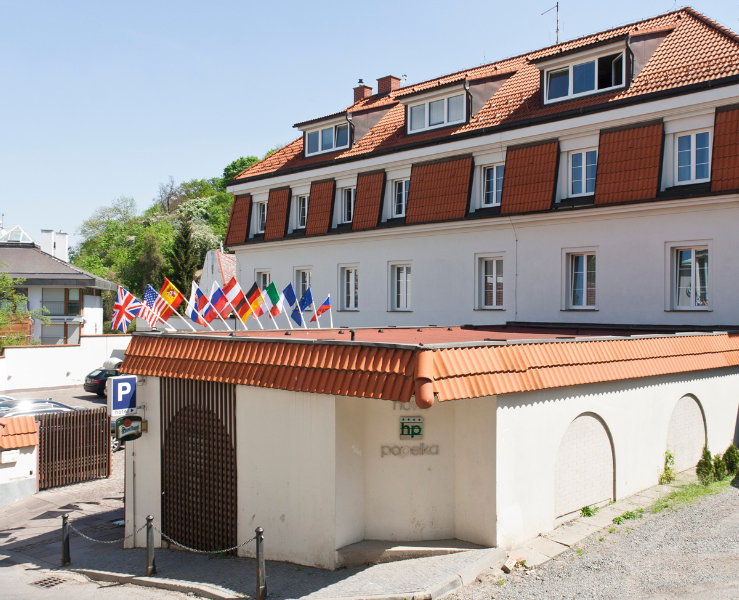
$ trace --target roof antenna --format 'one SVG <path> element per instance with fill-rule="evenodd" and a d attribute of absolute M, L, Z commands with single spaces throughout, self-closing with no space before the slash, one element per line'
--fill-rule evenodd
<path fill-rule="evenodd" d="M 559 2 L 557 2 L 554 6 L 541 13 L 541 15 L 543 15 L 551 11 L 552 10 L 556 10 L 556 43 L 558 46 L 559 42 Z"/>

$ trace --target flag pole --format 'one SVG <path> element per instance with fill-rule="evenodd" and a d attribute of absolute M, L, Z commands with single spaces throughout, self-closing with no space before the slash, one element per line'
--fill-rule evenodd
<path fill-rule="evenodd" d="M 157 292 L 157 296 L 163 300 L 166 304 L 172 310 L 173 314 L 175 314 L 193 331 L 195 331 L 195 328 L 177 312 L 177 310 L 173 307 Z M 160 319 L 164 320 L 160 315 Z M 177 331 L 177 329 L 173 327 L 174 330 Z M 184 295 L 183 298 L 184 300 Z"/>
<path fill-rule="evenodd" d="M 244 330 L 248 330 L 248 328 L 245 323 L 245 322 L 241 320 L 241 318 L 236 310 L 236 308 L 224 293 L 224 296 L 226 299 L 229 305 L 232 307 L 233 313 L 235 316 L 237 321 L 241 322 L 243 327 L 244 327 Z"/>
<path fill-rule="evenodd" d="M 332 306 L 330 300 L 330 294 L 328 295 L 329 303 L 329 308 L 330 328 L 333 329 L 334 329 L 332 314 Z"/>
<path fill-rule="evenodd" d="M 268 311 L 269 316 L 273 324 L 275 330 L 279 329 L 279 328 L 275 320 L 273 314 L 272 316 L 271 311 Z M 260 296 L 262 297 L 262 301 L 263 305 L 265 304 L 263 291 L 260 288 Z"/>
<path fill-rule="evenodd" d="M 204 295 L 205 296 L 208 303 L 211 307 L 211 308 L 215 313 L 218 318 L 223 322 L 226 327 L 228 331 L 233 331 L 228 324 L 220 314 L 218 310 L 214 307 L 208 298 Z"/>
<path fill-rule="evenodd" d="M 319 320 L 319 316 L 317 313 L 316 306 L 315 308 L 315 303 L 312 296 L 311 297 L 312 300 L 311 305 L 313 309 L 314 313 L 314 314 L 318 329 L 322 329 L 321 328 Z"/>

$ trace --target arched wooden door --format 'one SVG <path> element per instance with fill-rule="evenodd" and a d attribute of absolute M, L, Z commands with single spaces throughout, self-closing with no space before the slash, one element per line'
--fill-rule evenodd
<path fill-rule="evenodd" d="M 162 504 L 162 531 L 176 541 L 192 548 L 203 550 L 218 550 L 236 545 L 237 525 L 237 489 L 235 403 L 235 385 L 178 379 L 160 378 L 162 458 L 161 462 Z"/>

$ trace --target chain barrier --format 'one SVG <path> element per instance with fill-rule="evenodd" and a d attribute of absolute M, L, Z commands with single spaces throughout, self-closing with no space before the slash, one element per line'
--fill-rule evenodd
<path fill-rule="evenodd" d="M 123 537 L 112 540 L 103 540 L 92 538 L 76 528 L 75 526 L 70 523 L 68 523 L 69 528 L 81 537 L 91 542 L 109 544 L 122 542 L 126 540 L 131 538 L 141 531 L 146 528 L 146 525 L 141 526 L 140 528 L 133 533 Z"/>
<path fill-rule="evenodd" d="M 160 534 L 162 538 L 175 545 L 191 552 L 201 554 L 220 554 L 229 552 L 238 549 L 255 540 L 257 536 L 256 535 L 249 539 L 239 544 L 232 547 L 218 550 L 203 550 L 192 548 L 173 539 L 160 530 L 157 526 L 152 525 L 153 529 Z"/>

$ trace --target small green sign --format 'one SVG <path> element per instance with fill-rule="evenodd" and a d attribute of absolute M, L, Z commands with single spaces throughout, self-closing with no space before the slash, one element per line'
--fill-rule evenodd
<path fill-rule="evenodd" d="M 400 419 L 400 439 L 404 440 L 423 439 L 423 416 L 402 416 Z"/>
<path fill-rule="evenodd" d="M 128 441 L 140 438 L 143 432 L 142 417 L 133 415 L 128 415 L 118 418 L 116 421 L 115 430 L 117 439 L 121 441 Z"/>

